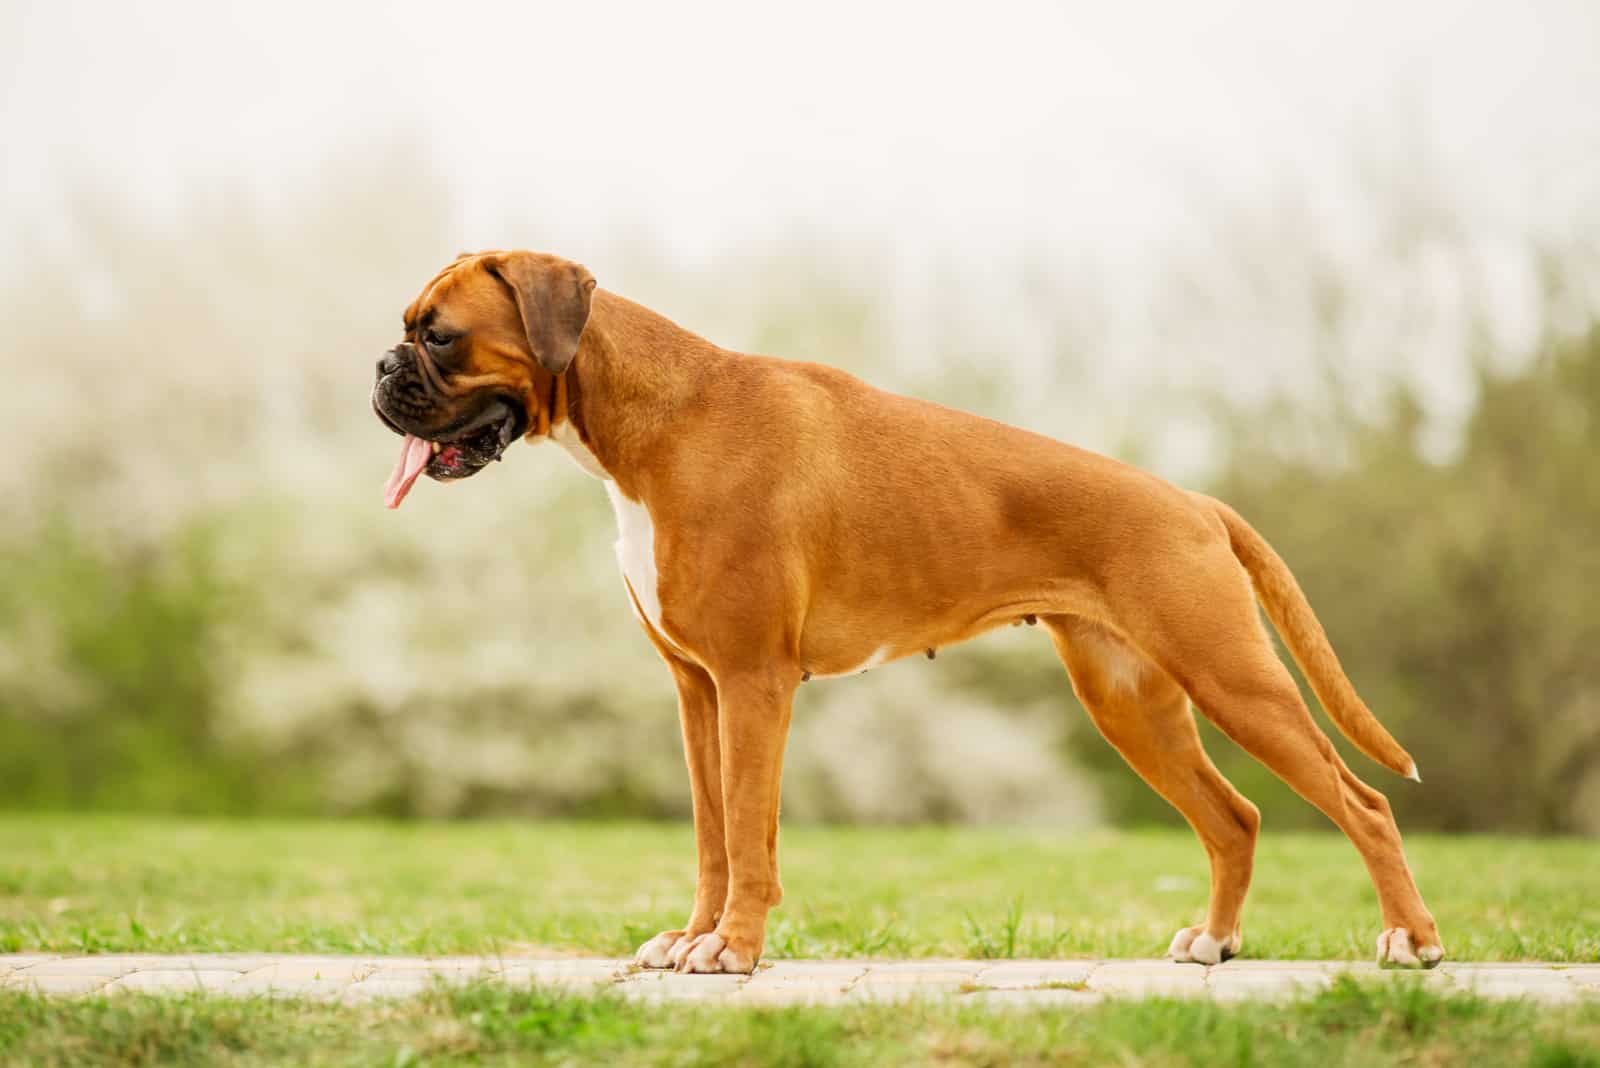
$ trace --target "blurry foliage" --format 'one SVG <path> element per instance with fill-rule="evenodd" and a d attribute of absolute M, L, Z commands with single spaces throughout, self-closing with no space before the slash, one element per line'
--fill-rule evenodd
<path fill-rule="evenodd" d="M 0 629 L 8 662 L 0 673 L 0 782 L 5 783 L 2 803 L 56 808 L 149 809 L 179 812 L 245 813 L 293 810 L 307 803 L 307 783 L 241 740 L 223 737 L 220 675 L 227 669 L 217 643 L 225 621 L 250 611 L 218 582 L 209 530 L 182 531 L 156 553 L 115 554 L 86 546 L 65 521 L 56 520 L 31 542 L 0 550 Z"/>
<path fill-rule="evenodd" d="M 1450 830 L 1486 829 L 1600 834 L 1600 568 L 1600 481 L 1593 466 L 1600 455 L 1600 325 L 1575 339 L 1553 339 L 1527 367 L 1512 373 L 1479 372 L 1479 397 L 1457 454 L 1437 464 L 1424 457 L 1419 442 L 1420 408 L 1414 397 L 1400 389 L 1381 418 L 1368 422 L 1281 406 L 1269 411 L 1235 412 L 1224 421 L 1231 456 L 1208 490 L 1231 503 L 1270 540 L 1293 569 L 1361 694 L 1418 762 L 1424 786 L 1400 782 L 1356 752 L 1318 710 L 1318 717 L 1353 769 L 1389 794 L 1402 825 Z M 1074 756 L 1096 772 L 1108 818 L 1121 823 L 1177 823 L 1178 815 L 1134 776 L 1083 721 L 1068 742 Z M 1319 814 L 1201 718 L 1207 748 L 1225 775 L 1262 808 L 1267 827 L 1326 825 Z M 1024 699 L 1050 689 L 1049 679 L 992 665 L 976 682 L 996 695 Z M 1296 437 L 1283 422 L 1321 424 L 1325 451 L 1282 448 Z M 999 686 L 988 680 L 1004 672 L 1011 680 Z M 1330 465 L 1328 454 L 1352 457 Z"/>
<path fill-rule="evenodd" d="M 1212 490 L 1233 504 L 1268 537 L 1294 569 L 1361 693 L 1419 763 L 1425 786 L 1386 784 L 1402 821 L 1447 829 L 1483 828 L 1600 833 L 1600 569 L 1600 346 L 1600 325 L 1573 339 L 1553 338 L 1528 366 L 1512 373 L 1480 369 L 1477 400 L 1456 455 L 1436 464 L 1425 458 L 1418 440 L 1419 406 L 1409 394 L 1398 392 L 1381 420 L 1348 428 L 1342 445 L 1352 460 L 1331 468 L 1316 456 L 1275 454 L 1270 426 L 1239 420 L 1230 428 L 1237 448 Z M 1286 790 L 1264 770 L 1230 750 L 1212 750 L 1243 790 L 1260 800 Z M 1359 757 L 1370 779 L 1384 775 Z"/>
<path fill-rule="evenodd" d="M 371 366 L 420 280 L 457 250 L 441 182 L 415 169 L 403 145 L 385 158 L 334 161 L 312 189 L 282 191 L 277 214 L 235 193 L 195 196 L 186 221 L 154 225 L 104 192 L 80 191 L 71 207 L 71 252 L 25 234 L 29 272 L 7 285 L 3 378 L 25 401 L 0 424 L 0 491 L 10 510 L 0 537 L 0 806 L 245 813 L 688 815 L 688 797 L 670 679 L 629 615 L 611 551 L 612 519 L 599 489 L 553 449 L 522 450 L 485 477 L 417 494 L 397 517 L 376 502 L 395 442 L 367 413 Z M 1395 208 L 1358 250 L 1317 247 L 1310 227 L 1256 219 L 1232 264 L 1208 245 L 1146 316 L 1115 316 L 1089 276 L 1066 280 L 1035 252 L 980 279 L 931 267 L 923 289 L 869 258 L 803 240 L 681 270 L 649 247 L 618 250 L 604 281 L 730 347 L 833 362 L 881 384 L 1153 463 L 1211 441 L 1215 470 L 1203 483 L 1250 518 L 1297 572 L 1360 691 L 1418 760 L 1426 786 L 1396 783 L 1353 754 L 1351 764 L 1390 793 L 1406 826 L 1600 832 L 1599 549 L 1600 343 L 1590 298 L 1538 310 L 1548 342 L 1531 361 L 1480 326 L 1481 280 L 1445 222 L 1417 234 Z M 845 821 L 1170 822 L 1178 817 L 1126 769 L 1079 712 L 1045 635 L 1020 627 L 949 653 L 801 688 L 786 763 L 784 810 L 791 817 Z M 1445 451 L 1400 353 L 1430 345 L 1460 363 L 1474 340 L 1485 348 L 1473 406 Z M 1203 723 L 1213 757 L 1275 825 L 1324 825 L 1322 818 Z M 1282 343 L 1325 371 L 1313 396 L 1224 387 L 1232 405 L 1204 401 L 1219 366 L 1282 381 L 1294 359 L 1241 358 Z M 1120 357 L 1178 366 L 1193 351 L 1210 360 L 1144 394 L 1109 373 Z M 503 245 L 540 245 L 537 229 L 509 224 Z M 1145 318 L 1160 325 L 1124 337 L 1114 323 Z M 1449 299 L 1428 303 L 1442 270 Z"/>

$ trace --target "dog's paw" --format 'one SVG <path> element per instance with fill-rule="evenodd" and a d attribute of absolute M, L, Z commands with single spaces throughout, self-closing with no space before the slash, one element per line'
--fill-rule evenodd
<path fill-rule="evenodd" d="M 729 943 L 717 931 L 695 937 L 687 946 L 676 966 L 679 972 L 702 974 L 748 974 L 754 971 L 759 954 L 741 952 Z"/>
<path fill-rule="evenodd" d="M 1241 948 L 1242 940 L 1237 931 L 1227 938 L 1219 940 L 1211 935 L 1201 925 L 1178 930 L 1171 942 L 1167 952 L 1168 957 L 1177 962 L 1189 962 L 1213 965 L 1229 959 L 1236 955 Z"/>
<path fill-rule="evenodd" d="M 680 930 L 675 931 L 664 931 L 640 946 L 634 958 L 634 963 L 640 967 L 648 969 L 663 969 L 673 967 L 677 962 L 672 959 L 671 952 L 675 945 L 684 940 L 685 931 Z"/>
<path fill-rule="evenodd" d="M 1415 946 L 1410 930 L 1404 928 L 1392 928 L 1383 931 L 1377 938 L 1377 961 L 1382 968 L 1434 968 L 1444 959 L 1444 947 L 1439 944 Z"/>

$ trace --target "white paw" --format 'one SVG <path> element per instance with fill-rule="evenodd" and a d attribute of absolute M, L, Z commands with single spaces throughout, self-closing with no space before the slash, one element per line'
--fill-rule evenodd
<path fill-rule="evenodd" d="M 642 945 L 636 953 L 635 963 L 642 968 L 661 969 L 672 967 L 675 963 L 670 956 L 671 949 L 681 939 L 683 931 L 667 931 L 659 934 Z"/>
<path fill-rule="evenodd" d="M 1420 967 L 1421 961 L 1413 951 L 1409 932 L 1404 928 L 1385 929 L 1377 938 L 1377 960 L 1380 965 L 1408 967 Z"/>
<path fill-rule="evenodd" d="M 682 970 L 684 961 L 688 954 L 700 937 L 684 933 L 676 941 L 667 954 L 671 967 L 678 970 Z"/>
<path fill-rule="evenodd" d="M 690 943 L 676 969 L 682 972 L 704 974 L 749 974 L 754 970 L 755 961 L 746 959 L 729 947 L 723 938 L 714 931 L 697 937 Z"/>
<path fill-rule="evenodd" d="M 1215 965 L 1236 955 L 1241 945 L 1241 940 L 1237 934 L 1219 940 L 1206 931 L 1203 926 L 1179 929 L 1170 943 L 1167 954 L 1170 959 L 1179 962 L 1188 962 Z"/>
<path fill-rule="evenodd" d="M 719 958 L 725 947 L 725 941 L 713 931 L 695 938 L 681 955 L 676 967 L 680 971 L 690 973 L 718 973 L 723 971 Z"/>
<path fill-rule="evenodd" d="M 1433 968 L 1445 957 L 1442 945 L 1426 945 L 1415 948 L 1410 932 L 1404 928 L 1392 928 L 1383 931 L 1377 938 L 1377 962 L 1383 967 Z"/>

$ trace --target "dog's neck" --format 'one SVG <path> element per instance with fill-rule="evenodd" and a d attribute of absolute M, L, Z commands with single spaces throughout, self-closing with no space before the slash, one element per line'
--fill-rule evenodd
<path fill-rule="evenodd" d="M 605 290 L 595 290 L 589 320 L 573 364 L 548 387 L 548 436 L 567 449 L 588 473 L 614 482 L 629 499 L 643 500 L 672 434 L 672 425 L 721 359 L 734 357 L 660 315 Z"/>

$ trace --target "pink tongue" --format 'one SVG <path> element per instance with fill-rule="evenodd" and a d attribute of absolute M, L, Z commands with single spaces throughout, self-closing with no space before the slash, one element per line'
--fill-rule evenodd
<path fill-rule="evenodd" d="M 416 480 L 428 464 L 432 451 L 430 442 L 413 435 L 406 435 L 399 460 L 385 487 L 385 504 L 390 509 L 398 508 Z"/>

